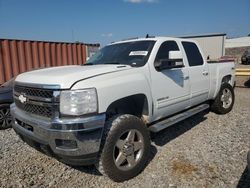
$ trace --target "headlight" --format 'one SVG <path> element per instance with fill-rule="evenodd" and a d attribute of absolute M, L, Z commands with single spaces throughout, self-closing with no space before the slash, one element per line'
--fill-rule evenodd
<path fill-rule="evenodd" d="M 60 97 L 60 111 L 62 114 L 69 115 L 80 115 L 97 112 L 97 95 L 95 87 L 90 89 L 80 90 L 76 90 L 62 91 Z"/>

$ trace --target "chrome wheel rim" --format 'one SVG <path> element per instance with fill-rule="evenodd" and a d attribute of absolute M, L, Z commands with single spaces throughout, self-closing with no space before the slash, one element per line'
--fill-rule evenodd
<path fill-rule="evenodd" d="M 222 92 L 221 100 L 223 108 L 227 109 L 228 108 L 231 106 L 232 102 L 232 92 L 227 88 L 225 88 Z"/>
<path fill-rule="evenodd" d="M 116 142 L 113 153 L 113 156 L 114 162 L 117 168 L 123 171 L 125 171 L 129 170 L 133 168 L 138 164 L 141 159 L 143 155 L 144 149 L 144 140 L 142 135 L 139 131 L 134 129 L 130 129 L 122 133 L 119 138 Z"/>
<path fill-rule="evenodd" d="M 2 109 L 0 109 L 0 124 L 2 128 L 6 128 L 11 126 L 11 123 L 12 119 L 11 121 L 10 109 L 6 108 Z"/>

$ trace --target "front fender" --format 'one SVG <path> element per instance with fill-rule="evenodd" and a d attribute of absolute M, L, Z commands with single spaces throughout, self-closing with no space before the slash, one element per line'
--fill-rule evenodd
<path fill-rule="evenodd" d="M 98 98 L 98 113 L 105 113 L 110 104 L 119 99 L 129 96 L 139 94 L 144 94 L 147 98 L 148 106 L 149 110 L 149 114 L 151 117 L 152 109 L 152 99 L 150 87 L 148 79 L 143 73 L 144 72 L 142 68 L 135 68 L 127 70 L 112 73 L 108 74 L 102 75 L 85 80 L 81 81 L 74 85 L 72 89 L 97 88 Z"/>

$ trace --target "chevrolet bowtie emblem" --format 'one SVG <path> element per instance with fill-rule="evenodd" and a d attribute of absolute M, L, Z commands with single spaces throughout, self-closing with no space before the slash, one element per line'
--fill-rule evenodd
<path fill-rule="evenodd" d="M 27 98 L 23 95 L 22 94 L 17 98 L 19 99 L 21 103 L 25 103 L 27 100 Z"/>

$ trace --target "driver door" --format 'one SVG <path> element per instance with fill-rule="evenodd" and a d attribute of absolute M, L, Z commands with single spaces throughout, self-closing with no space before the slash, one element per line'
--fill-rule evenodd
<path fill-rule="evenodd" d="M 169 59 L 169 51 L 179 51 L 180 49 L 178 45 L 175 41 L 164 41 L 161 45 L 156 56 L 154 65 L 155 67 L 151 68 L 152 93 L 153 97 L 154 105 L 154 118 L 155 120 L 171 115 L 175 113 L 183 110 L 190 107 L 190 94 L 189 79 L 189 75 L 188 68 L 184 66 L 185 67 L 174 68 L 168 67 L 167 69 L 159 70 L 155 68 L 161 59 Z M 187 63 L 183 62 L 185 66 L 185 64 Z M 184 61 L 184 59 L 181 60 Z"/>

